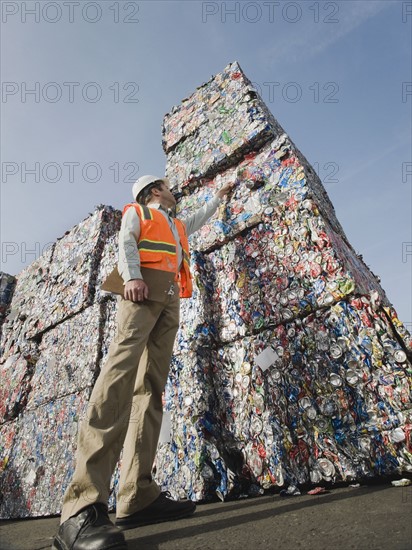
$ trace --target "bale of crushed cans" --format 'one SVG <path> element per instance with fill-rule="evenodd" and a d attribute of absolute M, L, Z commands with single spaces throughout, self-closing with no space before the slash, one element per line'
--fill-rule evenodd
<path fill-rule="evenodd" d="M 49 401 L 32 410 L 26 410 L 13 422 L 3 424 L 0 428 L 0 435 L 8 437 L 1 449 L 4 454 L 2 461 L 4 470 L 1 474 L 1 489 L 0 514 L 2 518 L 10 518 L 42 516 L 58 513 L 61 509 L 61 502 L 64 491 L 70 480 L 74 471 L 77 440 L 78 424 L 86 413 L 87 405 L 90 394 L 90 388 Z"/>
<path fill-rule="evenodd" d="M 329 198 L 312 167 L 268 111 L 237 63 L 232 63 L 164 117 L 163 142 L 168 161 L 166 172 L 181 195 L 176 212 L 182 219 L 210 198 L 224 182 L 234 182 L 234 189 L 205 227 L 191 237 L 194 296 L 181 302 L 181 321 L 164 398 L 164 418 L 154 471 L 157 481 L 175 497 L 188 497 L 196 501 L 260 495 L 265 489 L 351 480 L 412 471 L 411 338 L 374 275 L 348 242 Z M 116 331 L 117 298 L 101 291 L 100 285 L 116 264 L 121 213 L 101 204 L 91 215 L 56 242 L 20 274 L 5 318 L 0 343 L 1 396 L 0 417 L 0 518 L 59 514 L 62 497 L 73 471 L 79 421 L 86 413 L 87 401 Z M 115 507 L 120 461 L 112 480 L 111 506 Z"/>
<path fill-rule="evenodd" d="M 93 386 L 99 371 L 99 359 L 101 351 L 102 331 L 102 307 L 101 303 L 96 303 L 45 332 L 38 349 L 38 355 L 31 382 L 31 388 L 27 404 L 28 409 L 34 409 L 47 402 L 68 394 Z"/>
<path fill-rule="evenodd" d="M 236 163 L 244 154 L 253 149 L 257 149 L 272 136 L 280 132 L 281 128 L 255 90 L 236 62 L 230 64 L 219 74 L 197 89 L 190 97 L 183 100 L 182 104 L 173 108 L 164 118 L 163 129 L 163 146 L 168 158 L 166 173 L 172 184 L 182 188 L 189 185 L 191 181 L 213 174 Z"/>
<path fill-rule="evenodd" d="M 47 297 L 47 292 L 46 288 L 54 246 L 54 244 L 43 251 L 42 255 L 20 272 L 17 278 L 13 295 L 9 306 L 9 310 L 3 326 L 3 331 L 7 333 L 3 341 L 13 335 L 16 340 L 18 332 L 20 335 L 28 333 L 36 323 L 38 318 L 43 315 L 42 308 L 46 304 L 42 302 L 42 298 Z"/>
<path fill-rule="evenodd" d="M 98 273 L 98 267 L 105 247 L 110 249 L 109 241 L 113 241 L 119 227 L 119 218 L 112 207 L 99 205 L 94 212 L 79 224 L 67 232 L 38 259 L 19 275 L 12 303 L 12 313 L 15 309 L 20 316 L 25 315 L 27 319 L 27 334 L 29 338 L 36 337 L 46 330 L 93 303 Z"/>
<path fill-rule="evenodd" d="M 170 440 L 160 444 L 156 464 L 156 479 L 177 498 L 187 493 L 195 500 L 209 499 L 216 495 L 222 499 L 256 494 L 269 487 L 331 481 L 350 481 L 368 477 L 412 471 L 412 423 L 410 343 L 410 337 L 391 309 L 391 320 L 375 295 L 351 297 L 307 315 L 211 349 L 195 343 L 181 356 L 175 356 L 167 389 L 165 409 L 172 414 Z"/>

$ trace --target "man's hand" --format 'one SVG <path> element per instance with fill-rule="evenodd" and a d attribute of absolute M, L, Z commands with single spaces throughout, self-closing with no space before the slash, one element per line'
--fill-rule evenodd
<path fill-rule="evenodd" d="M 230 192 L 233 188 L 235 184 L 235 182 L 230 182 L 232 183 L 227 183 L 224 185 L 222 187 L 216 194 L 219 198 L 222 198 Z"/>
<path fill-rule="evenodd" d="M 148 298 L 149 292 L 148 286 L 146 284 L 142 279 L 134 279 L 129 281 L 125 284 L 124 297 L 125 299 L 130 300 L 134 302 L 142 302 Z"/>

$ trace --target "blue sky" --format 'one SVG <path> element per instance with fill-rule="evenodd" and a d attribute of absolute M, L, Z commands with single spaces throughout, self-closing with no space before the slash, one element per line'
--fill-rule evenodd
<path fill-rule="evenodd" d="M 1 214 L 2 270 L 14 274 L 30 263 L 44 247 L 87 216 L 98 203 L 110 204 L 119 209 L 131 199 L 132 179 L 146 173 L 163 174 L 166 159 L 161 146 L 161 126 L 163 115 L 231 61 L 237 60 L 285 131 L 317 170 L 334 205 L 338 217 L 351 243 L 381 280 L 402 321 L 412 323 L 411 270 L 412 261 L 411 198 L 412 26 L 412 3 L 403 1 L 255 2 L 142 1 L 130 2 L 100 0 L 96 2 L 2 2 L 1 72 L 2 82 L 1 124 Z"/>

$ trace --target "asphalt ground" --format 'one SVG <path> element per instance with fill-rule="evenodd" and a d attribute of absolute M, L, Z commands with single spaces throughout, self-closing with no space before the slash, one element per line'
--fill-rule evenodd
<path fill-rule="evenodd" d="M 125 532 L 129 550 L 236 550 L 240 549 L 265 550 L 279 549 L 286 550 L 298 549 L 313 550 L 355 549 L 360 550 L 412 550 L 412 487 L 393 487 L 389 481 L 378 485 L 336 488 L 326 494 L 311 496 L 304 493 L 300 496 L 283 497 L 277 494 L 242 500 L 198 505 L 195 515 L 188 519 L 137 528 Z M 0 550 L 36 550 L 49 549 L 59 523 L 59 517 L 38 519 L 10 520 L 0 522 Z"/>

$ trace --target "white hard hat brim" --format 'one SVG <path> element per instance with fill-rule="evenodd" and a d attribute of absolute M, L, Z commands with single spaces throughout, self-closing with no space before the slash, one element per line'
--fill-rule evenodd
<path fill-rule="evenodd" d="M 145 175 L 138 179 L 133 185 L 132 192 L 135 201 L 140 192 L 146 187 L 156 181 L 161 181 L 170 187 L 170 183 L 167 177 L 160 177 L 152 175 Z"/>

